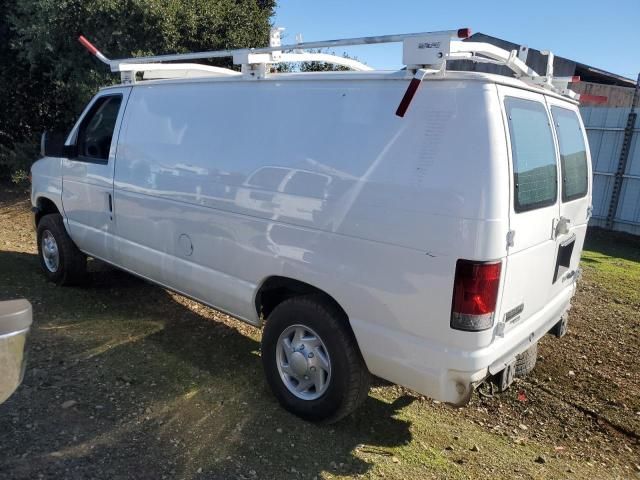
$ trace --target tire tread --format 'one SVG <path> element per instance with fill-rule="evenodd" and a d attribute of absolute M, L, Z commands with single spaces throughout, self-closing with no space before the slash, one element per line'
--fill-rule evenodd
<path fill-rule="evenodd" d="M 43 215 L 38 224 L 37 231 L 38 252 L 43 270 L 49 279 L 60 286 L 79 285 L 84 280 L 86 272 L 86 255 L 80 251 L 68 234 L 64 226 L 63 219 L 59 213 Z M 48 270 L 44 264 L 42 257 L 41 246 L 41 233 L 46 229 L 51 231 L 55 238 L 60 254 L 60 260 L 58 272 L 53 273 Z"/>
<path fill-rule="evenodd" d="M 516 357 L 515 376 L 519 378 L 523 377 L 529 374 L 534 368 L 536 364 L 537 358 L 537 343 L 528 348 L 527 350 Z"/>

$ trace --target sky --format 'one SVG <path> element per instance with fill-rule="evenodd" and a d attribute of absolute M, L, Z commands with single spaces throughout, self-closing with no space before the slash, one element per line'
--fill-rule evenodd
<path fill-rule="evenodd" d="M 279 0 L 274 21 L 276 26 L 285 27 L 283 43 L 295 43 L 296 34 L 301 33 L 304 41 L 310 41 L 363 36 L 447 30 L 468 27 L 474 32 L 480 32 L 540 50 L 551 50 L 555 54 L 633 79 L 640 73 L 640 0 L 554 0 L 523 1 L 459 0 L 437 1 L 421 0 Z M 401 67 L 401 44 L 374 45 L 336 49 L 337 54 L 347 53 L 375 68 L 394 69 Z"/>

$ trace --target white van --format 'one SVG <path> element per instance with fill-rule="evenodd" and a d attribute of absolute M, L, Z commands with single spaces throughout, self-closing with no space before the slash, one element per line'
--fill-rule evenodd
<path fill-rule="evenodd" d="M 379 41 L 403 41 L 406 69 L 395 72 L 372 71 L 357 62 L 348 64 L 356 72 L 269 73 L 270 63 L 316 56 L 298 51 L 337 42 L 320 42 L 225 53 L 242 65 L 242 73 L 195 65 L 161 64 L 181 55 L 114 61 L 96 51 L 126 83 L 102 89 L 90 102 L 61 146 L 44 136 L 45 156 L 32 166 L 32 196 L 40 257 L 44 273 L 57 284 L 80 283 L 89 255 L 258 326 L 263 325 L 262 358 L 268 383 L 283 407 L 308 420 L 335 421 L 350 412 L 367 397 L 370 373 L 456 406 L 467 403 L 475 387 L 490 377 L 503 389 L 534 365 L 536 342 L 547 333 L 564 334 L 591 207 L 591 164 L 586 136 L 576 101 L 561 80 L 535 74 L 515 52 L 506 52 L 491 45 L 458 41 L 454 32 L 373 38 Z M 447 58 L 497 62 L 513 68 L 516 78 L 483 73 L 446 71 Z M 215 56 L 215 52 L 186 55 L 186 59 Z M 345 59 L 323 55 L 322 60 L 345 64 Z M 348 45 L 364 39 L 350 39 L 336 45 Z"/>

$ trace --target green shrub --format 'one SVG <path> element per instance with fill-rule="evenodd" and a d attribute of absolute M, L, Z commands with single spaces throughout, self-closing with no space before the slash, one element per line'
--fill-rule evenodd
<path fill-rule="evenodd" d="M 113 59 L 141 55 L 246 47 L 267 44 L 275 0 L 92 0 L 0 0 L 0 87 L 3 94 L 0 99 L 0 178 L 8 178 L 20 170 L 27 171 L 32 161 L 36 158 L 40 133 L 45 130 L 68 131 L 84 106 L 101 86 L 118 82 L 119 78 L 84 49 L 77 41 L 78 34 L 83 33 L 107 56 Z"/>
<path fill-rule="evenodd" d="M 15 183 L 21 183 L 27 180 L 29 173 L 29 168 L 32 162 L 38 158 L 39 144 L 37 140 L 29 140 L 29 141 L 14 143 L 11 148 L 0 144 L 0 177 L 9 178 Z"/>

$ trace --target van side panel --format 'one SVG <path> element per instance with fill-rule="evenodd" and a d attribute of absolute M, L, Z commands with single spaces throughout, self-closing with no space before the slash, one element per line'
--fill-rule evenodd
<path fill-rule="evenodd" d="M 494 247 L 493 241 L 468 242 L 467 232 L 485 231 L 485 222 L 503 221 L 502 180 L 489 160 L 495 147 L 490 143 L 487 124 L 491 122 L 484 97 L 489 87 L 480 82 L 425 82 L 404 119 L 393 115 L 407 82 L 386 80 L 344 81 L 246 82 L 138 85 L 133 89 L 118 153 L 116 179 L 117 189 L 160 196 L 164 198 L 282 222 L 442 254 L 464 251 L 477 256 L 501 256 L 505 251 L 486 251 Z M 446 237 L 453 227 L 464 231 L 464 236 Z M 434 226 L 441 227 L 442 234 L 434 234 Z"/>
<path fill-rule="evenodd" d="M 286 81 L 135 85 L 131 93 L 118 148 L 114 188 L 119 265 L 257 324 L 258 319 L 253 307 L 253 295 L 265 277 L 280 275 L 303 280 L 331 294 L 347 312 L 370 371 L 391 380 L 425 392 L 425 385 L 442 388 L 442 349 L 472 349 L 492 343 L 492 331 L 470 335 L 449 328 L 453 277 L 456 259 L 499 260 L 506 255 L 508 180 L 502 119 L 496 115 L 495 86 L 481 82 L 433 81 L 423 84 L 403 119 L 393 115 L 408 83 L 396 80 Z M 420 347 L 422 354 L 407 346 L 407 342 Z"/>

